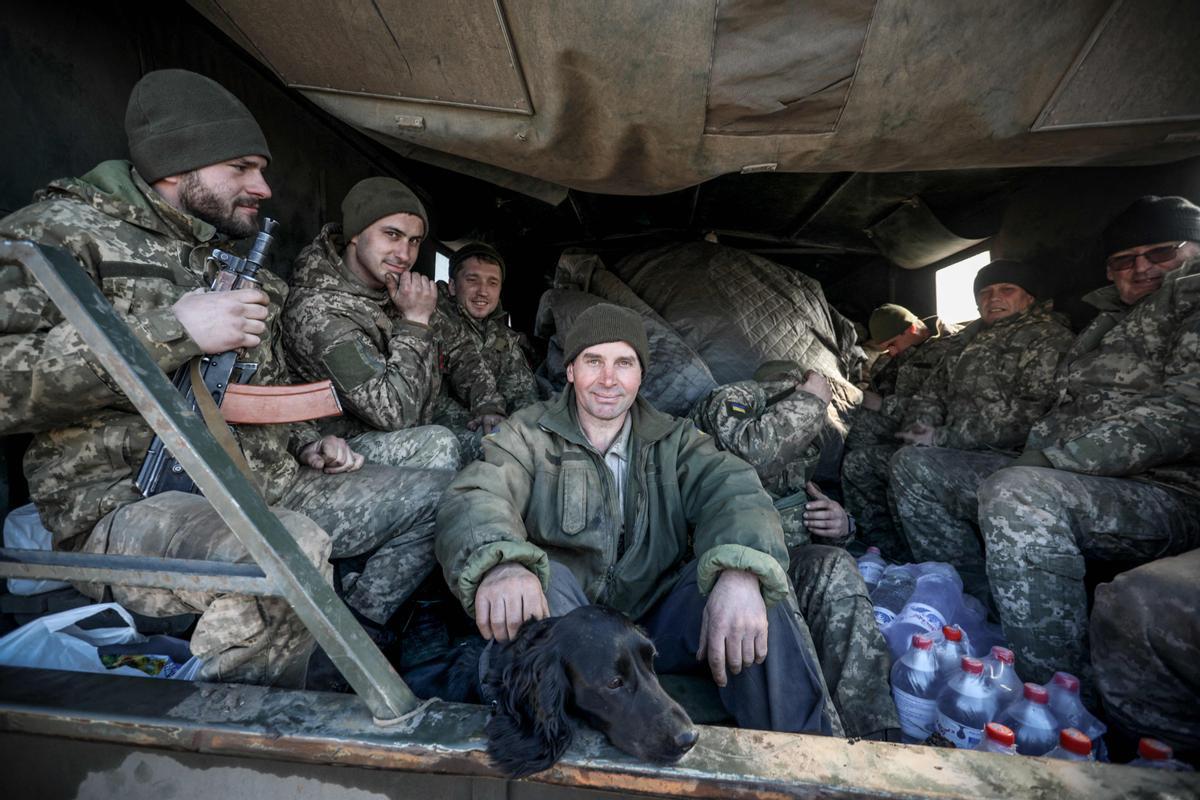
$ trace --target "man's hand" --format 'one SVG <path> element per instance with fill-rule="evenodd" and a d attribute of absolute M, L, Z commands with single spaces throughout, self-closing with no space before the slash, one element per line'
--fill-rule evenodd
<path fill-rule="evenodd" d="M 437 305 L 437 291 L 435 283 L 425 276 L 407 271 L 398 275 L 389 273 L 384 276 L 385 284 L 392 303 L 407 321 L 428 325 Z"/>
<path fill-rule="evenodd" d="M 878 393 L 868 390 L 863 390 L 862 406 L 871 411 L 880 411 L 882 406 L 882 398 Z"/>
<path fill-rule="evenodd" d="M 762 663 L 766 657 L 768 641 L 768 619 L 757 576 L 748 571 L 727 569 L 722 572 L 715 585 L 704 608 L 697 661 L 706 658 L 717 687 L 724 687 L 727 683 L 726 666 L 734 676 L 751 663 Z"/>
<path fill-rule="evenodd" d="M 922 423 L 916 423 L 909 428 L 894 434 L 896 438 L 910 445 L 923 446 L 932 446 L 934 441 L 935 428 L 929 426 Z"/>
<path fill-rule="evenodd" d="M 496 566 L 489 570 L 477 588 L 475 596 L 475 619 L 479 632 L 485 639 L 506 642 L 515 637 L 521 625 L 528 619 L 543 619 L 549 615 L 548 605 L 539 580 L 535 574 L 521 564 L 508 562 Z"/>
<path fill-rule="evenodd" d="M 206 354 L 215 354 L 238 349 L 251 349 L 258 346 L 265 331 L 270 297 L 260 289 L 248 288 L 225 292 L 209 292 L 198 290 L 183 295 L 172 307 L 172 311 L 186 332 Z"/>
<path fill-rule="evenodd" d="M 485 435 L 493 431 L 506 417 L 501 414 L 485 414 L 472 420 L 467 423 L 467 428 L 472 431 L 481 429 Z"/>
<path fill-rule="evenodd" d="M 810 534 L 820 537 L 834 539 L 844 538 L 849 530 L 849 516 L 841 505 L 822 493 L 816 485 L 810 481 L 805 486 L 806 491 L 812 499 L 806 504 L 803 518 L 806 527 Z"/>
<path fill-rule="evenodd" d="M 309 443 L 302 448 L 297 458 L 300 463 L 312 468 L 321 470 L 327 474 L 334 474 L 352 472 L 361 468 L 365 460 L 363 455 L 354 452 L 345 440 L 337 436 L 329 435 L 319 440 Z"/>
<path fill-rule="evenodd" d="M 825 376 L 818 372 L 811 370 L 805 373 L 803 382 L 796 385 L 796 389 L 806 392 L 815 396 L 825 403 L 829 403 L 832 396 L 832 392 L 830 384 L 828 380 Z"/>

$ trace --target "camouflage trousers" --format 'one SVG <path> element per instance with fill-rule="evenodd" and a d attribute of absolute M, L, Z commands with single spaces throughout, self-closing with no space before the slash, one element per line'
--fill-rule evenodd
<path fill-rule="evenodd" d="M 314 640 L 284 599 L 207 592 L 112 586 L 113 600 L 138 613 L 153 617 L 189 613 L 201 614 L 190 643 L 192 653 L 204 661 L 200 678 L 207 680 L 301 687 Z M 88 552 L 248 563 L 253 559 L 207 501 L 199 495 L 168 492 L 120 508 L 106 515 L 95 527 L 82 547 Z M 328 560 L 331 544 L 328 534 L 312 520 L 289 509 L 274 507 L 273 512 L 327 581 L 332 571 Z M 102 599 L 105 586 L 79 583 L 78 588 L 93 598 Z"/>
<path fill-rule="evenodd" d="M 1200 754 L 1200 631 L 1200 550 L 1193 550 L 1183 555 L 1161 559 L 1118 575 L 1113 582 L 1097 586 L 1090 628 L 1094 677 L 1108 716 L 1133 734 L 1165 740 L 1179 751 Z"/>
<path fill-rule="evenodd" d="M 348 442 L 354 451 L 364 456 L 367 462 L 397 467 L 407 467 L 416 469 L 455 470 L 460 468 L 460 448 L 455 435 L 448 429 L 434 424 L 395 431 L 369 431 L 350 438 Z"/>
<path fill-rule="evenodd" d="M 898 449 L 896 445 L 878 444 L 847 451 L 843 460 L 841 475 L 844 504 L 847 511 L 855 520 L 858 527 L 858 539 L 866 545 L 879 547 L 885 558 L 900 563 L 906 563 L 912 560 L 909 548 L 894 519 L 893 502 L 889 488 L 888 469 L 889 460 Z"/>
<path fill-rule="evenodd" d="M 448 429 L 457 439 L 463 466 L 483 458 L 482 443 L 483 431 L 472 431 L 466 425 L 475 418 L 469 411 L 444 393 L 438 398 L 434 412 L 433 422 Z"/>
<path fill-rule="evenodd" d="M 331 561 L 350 560 L 362 568 L 349 572 L 337 588 L 348 606 L 373 622 L 383 625 L 436 567 L 432 544 L 436 511 L 441 494 L 455 473 L 448 470 L 420 470 L 367 463 L 357 472 L 330 475 L 304 468 L 279 504 L 303 514 L 321 526 L 332 538 Z"/>
<path fill-rule="evenodd" d="M 874 617 L 873 606 L 854 558 L 841 548 L 819 545 L 807 545 L 791 550 L 789 575 L 793 583 L 800 611 L 811 635 L 828 691 L 840 716 L 846 735 L 856 737 L 876 736 L 890 729 L 899 729 L 899 723 L 889 686 L 891 658 Z"/>

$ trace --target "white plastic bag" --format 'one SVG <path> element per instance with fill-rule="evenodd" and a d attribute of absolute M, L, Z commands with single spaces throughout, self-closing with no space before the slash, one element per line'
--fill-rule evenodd
<path fill-rule="evenodd" d="M 91 605 L 41 617 L 0 638 L 0 665 L 30 667 L 142 677 L 154 677 L 136 668 L 123 666 L 109 669 L 100 661 L 97 648 L 106 645 L 147 641 L 137 630 L 131 615 L 117 603 Z M 126 623 L 125 627 L 113 628 L 81 629 L 76 624 L 105 610 L 115 611 Z M 194 656 L 170 677 L 191 680 L 198 674 L 200 663 Z"/>
<path fill-rule="evenodd" d="M 8 548 L 38 550 L 48 551 L 52 549 L 52 534 L 42 525 L 36 505 L 30 503 L 12 510 L 5 519 L 3 533 L 4 546 Z M 7 580 L 9 593 L 16 595 L 34 595 L 66 587 L 71 584 L 63 581 L 11 578 Z"/>

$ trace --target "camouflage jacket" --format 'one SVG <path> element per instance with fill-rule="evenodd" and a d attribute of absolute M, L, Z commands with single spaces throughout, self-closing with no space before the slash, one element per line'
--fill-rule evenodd
<path fill-rule="evenodd" d="M 1088 295 L 1085 300 L 1102 311 L 1068 349 L 1056 376 L 1056 400 L 1051 410 L 1033 426 L 1026 446 L 1042 450 L 1054 467 L 1092 475 L 1134 477 L 1200 495 L 1200 261 L 1194 261 L 1166 274 L 1162 288 L 1130 307 L 1120 301 L 1114 286 L 1105 287 Z"/>
<path fill-rule="evenodd" d="M 884 352 L 871 366 L 869 383 L 867 388 L 885 398 L 895 395 L 905 398 L 915 395 L 926 378 L 948 350 L 958 344 L 952 339 L 963 327 L 958 325 L 943 322 L 939 317 L 927 319 L 927 325 L 937 332 L 919 345 L 910 347 L 894 358 Z"/>
<path fill-rule="evenodd" d="M 485 320 L 476 320 L 463 310 L 454 297 L 450 296 L 447 285 L 439 282 L 439 309 L 450 325 L 458 327 L 457 336 L 474 342 L 486 366 L 494 378 L 499 392 L 505 400 L 505 413 L 510 414 L 539 400 L 535 380 L 522 346 L 520 334 L 509 327 L 506 321 L 507 315 L 499 305 Z M 461 406 L 467 407 L 466 399 L 462 397 L 449 384 L 443 384 L 441 393 Z"/>
<path fill-rule="evenodd" d="M 295 260 L 291 291 L 283 316 L 286 347 L 296 369 L 308 380 L 332 379 L 348 412 L 353 415 L 321 426 L 347 437 L 369 430 L 397 430 L 431 423 L 441 384 L 443 359 L 449 364 L 448 380 L 478 414 L 502 410 L 503 405 L 490 374 L 482 366 L 477 348 L 437 311 L 428 326 L 407 321 L 390 300 L 385 289 L 370 289 L 351 273 L 342 260 L 343 243 L 339 224 L 327 224 Z"/>
<path fill-rule="evenodd" d="M 29 432 L 36 434 L 23 460 L 31 494 L 57 546 L 73 547 L 71 539 L 89 532 L 106 513 L 141 498 L 132 482 L 154 434 L 31 276 L 21 267 L 5 267 L 0 273 L 0 353 L 0 433 Z M 0 221 L 0 237 L 32 240 L 64 248 L 75 256 L 162 369 L 170 373 L 200 352 L 170 309 L 185 292 L 209 286 L 213 275 L 206 258 L 217 243 L 213 227 L 171 207 L 124 161 L 104 162 L 82 178 L 57 180 L 36 195 L 35 202 Z M 247 461 L 262 480 L 267 502 L 275 502 L 293 481 L 299 464 L 291 456 L 313 433 L 311 426 L 243 426 L 236 431 Z M 259 273 L 272 300 L 263 343 L 246 357 L 261 364 L 252 382 L 264 384 L 289 381 L 279 341 L 278 311 L 288 289 L 282 281 L 264 270 Z"/>
<path fill-rule="evenodd" d="M 1058 360 L 1074 338 L 1072 333 L 1048 303 L 1037 304 L 1024 312 L 986 326 L 978 319 L 955 337 L 962 340 L 959 347 L 944 356 L 908 404 L 902 428 L 921 422 L 936 428 L 934 445 L 958 449 L 1014 451 L 1021 447 L 1033 423 L 1049 409 L 1055 397 L 1053 380 Z"/>
<path fill-rule="evenodd" d="M 827 417 L 827 404 L 808 392 L 797 390 L 793 381 L 782 380 L 766 382 L 744 381 L 718 387 L 697 402 L 689 416 L 700 430 L 713 436 L 718 448 L 729 452 L 748 462 L 756 471 L 764 488 L 777 500 L 804 490 L 805 484 L 819 461 L 819 451 L 815 445 L 818 434 Z"/>

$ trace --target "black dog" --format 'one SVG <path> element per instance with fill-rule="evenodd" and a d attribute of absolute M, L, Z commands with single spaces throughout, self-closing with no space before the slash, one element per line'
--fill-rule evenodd
<path fill-rule="evenodd" d="M 577 609 L 564 616 L 525 622 L 510 645 L 492 648 L 482 686 L 477 686 L 478 662 L 483 640 L 462 647 L 440 668 L 405 675 L 417 694 L 467 702 L 490 701 L 494 710 L 486 725 L 488 753 L 494 764 L 512 778 L 539 772 L 553 765 L 569 747 L 574 735 L 574 714 L 607 736 L 614 746 L 639 758 L 658 763 L 674 763 L 695 745 L 699 734 L 685 711 L 662 688 L 653 670 L 654 644 L 623 613 L 591 604 Z"/>

